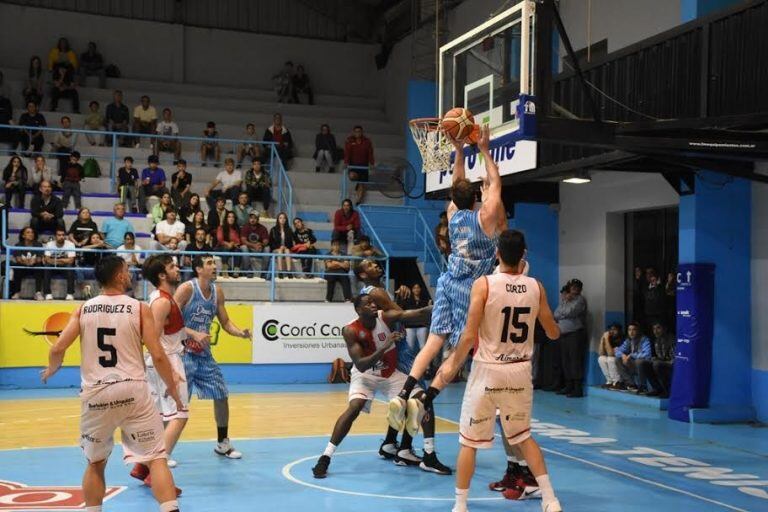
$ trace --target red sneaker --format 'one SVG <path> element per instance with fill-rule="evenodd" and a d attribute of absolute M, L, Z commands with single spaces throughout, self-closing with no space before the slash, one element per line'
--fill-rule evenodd
<path fill-rule="evenodd" d="M 145 464 L 136 463 L 130 472 L 130 476 L 139 480 L 144 481 L 149 475 L 149 469 Z"/>
<path fill-rule="evenodd" d="M 504 492 L 508 488 L 512 488 L 516 487 L 517 482 L 515 477 L 509 473 L 505 472 L 504 477 L 500 481 L 491 483 L 489 485 L 489 489 L 493 491 L 500 492 Z"/>
<path fill-rule="evenodd" d="M 523 499 L 524 493 L 524 488 L 515 485 L 506 488 L 502 493 L 505 498 L 509 500 L 516 500 Z"/>
<path fill-rule="evenodd" d="M 151 488 L 152 487 L 151 480 L 151 476 L 147 476 L 144 480 L 144 484 L 147 486 Z M 176 496 L 178 497 L 182 494 L 182 490 L 180 488 L 176 487 L 175 488 L 176 492 Z"/>
<path fill-rule="evenodd" d="M 541 492 L 537 481 L 529 471 L 526 471 L 523 475 L 519 476 L 516 481 L 516 486 L 523 490 L 522 495 L 517 499 L 522 499 L 541 498 Z"/>

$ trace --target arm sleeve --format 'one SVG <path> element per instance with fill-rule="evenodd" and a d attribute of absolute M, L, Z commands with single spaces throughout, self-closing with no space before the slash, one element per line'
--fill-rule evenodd
<path fill-rule="evenodd" d="M 615 349 L 614 354 L 616 356 L 622 355 L 626 355 L 628 352 L 630 344 L 629 339 L 626 339 L 620 346 Z"/>
<path fill-rule="evenodd" d="M 334 223 L 333 221 L 335 231 L 344 231 L 346 226 L 343 222 L 341 210 L 337 210 L 334 215 Z"/>
<path fill-rule="evenodd" d="M 636 355 L 635 359 L 650 359 L 652 356 L 652 348 L 650 340 L 646 336 L 641 343 L 640 351 Z"/>

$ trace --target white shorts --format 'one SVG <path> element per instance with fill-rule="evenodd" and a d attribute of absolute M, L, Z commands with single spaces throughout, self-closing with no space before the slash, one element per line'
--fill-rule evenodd
<path fill-rule="evenodd" d="M 185 374 L 185 368 L 181 353 L 176 354 L 168 354 L 167 356 L 173 370 L 181 377 L 186 380 L 179 383 L 178 388 L 179 396 L 184 409 L 178 410 L 174 399 L 170 396 L 166 396 L 167 386 L 153 365 L 151 357 L 148 353 L 145 358 L 147 374 L 147 378 L 150 388 L 152 399 L 154 401 L 156 409 L 160 412 L 162 421 L 167 422 L 176 419 L 184 419 L 189 417 L 188 407 L 189 401 L 189 395 Z"/>
<path fill-rule="evenodd" d="M 125 463 L 144 463 L 161 458 L 167 458 L 163 435 L 163 425 L 151 399 L 148 384 L 144 381 L 124 381 L 82 391 L 80 395 L 81 399 L 81 420 L 80 424 L 81 446 L 88 461 L 92 463 L 106 460 L 111 453 L 114 442 L 113 438 L 115 429 L 120 427 Z"/>
<path fill-rule="evenodd" d="M 388 401 L 398 395 L 407 380 L 407 375 L 397 370 L 387 378 L 373 375 L 369 373 L 361 373 L 354 366 L 351 374 L 348 401 L 356 399 L 365 399 L 366 403 L 363 408 L 363 412 L 370 413 L 371 405 L 377 391 L 383 393 Z M 410 396 L 412 396 L 421 391 L 420 386 L 415 386 Z"/>
<path fill-rule="evenodd" d="M 476 448 L 490 448 L 493 444 L 497 408 L 503 432 L 511 445 L 518 444 L 530 437 L 530 426 L 533 392 L 531 365 L 530 361 L 504 364 L 491 364 L 474 361 L 470 375 L 466 386 L 462 404 L 460 423 L 460 444 Z"/>

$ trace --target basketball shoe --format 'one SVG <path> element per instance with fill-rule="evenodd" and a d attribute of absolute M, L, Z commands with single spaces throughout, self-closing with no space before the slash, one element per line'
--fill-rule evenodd
<path fill-rule="evenodd" d="M 242 456 L 241 452 L 238 451 L 233 448 L 228 438 L 226 438 L 221 442 L 217 442 L 214 452 L 225 457 L 232 459 L 240 459 Z"/>
<path fill-rule="evenodd" d="M 422 463 L 422 459 L 414 453 L 412 447 L 407 449 L 400 449 L 396 455 L 394 459 L 394 464 L 401 466 L 418 466 Z"/>
<path fill-rule="evenodd" d="M 136 463 L 130 472 L 130 476 L 139 480 L 143 481 L 150 475 L 149 469 L 145 464 Z"/>
<path fill-rule="evenodd" d="M 312 469 L 313 476 L 318 479 L 325 478 L 331 461 L 330 457 L 326 455 L 321 455 L 316 464 Z"/>
<path fill-rule="evenodd" d="M 379 450 L 379 456 L 385 459 L 390 460 L 395 458 L 399 449 L 397 443 L 382 443 Z"/>
<path fill-rule="evenodd" d="M 422 470 L 442 475 L 452 475 L 452 469 L 442 464 L 438 459 L 436 455 L 436 452 L 428 453 L 425 452 L 421 462 L 419 466 Z"/>

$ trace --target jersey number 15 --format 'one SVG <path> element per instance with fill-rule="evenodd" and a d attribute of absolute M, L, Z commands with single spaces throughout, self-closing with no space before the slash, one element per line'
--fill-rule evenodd
<path fill-rule="evenodd" d="M 528 340 L 529 330 L 528 322 L 523 317 L 531 313 L 531 307 L 520 307 L 512 308 L 508 306 L 501 310 L 504 316 L 502 332 L 500 342 L 505 343 L 509 341 L 513 343 L 524 343 Z M 519 335 L 516 331 L 510 332 L 510 324 L 515 330 L 519 330 Z"/>

